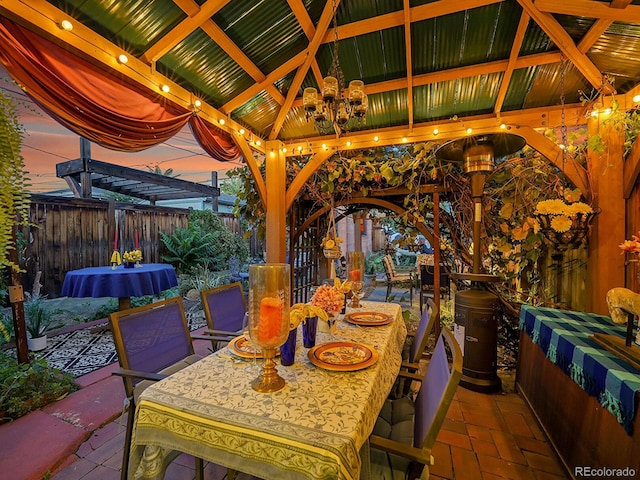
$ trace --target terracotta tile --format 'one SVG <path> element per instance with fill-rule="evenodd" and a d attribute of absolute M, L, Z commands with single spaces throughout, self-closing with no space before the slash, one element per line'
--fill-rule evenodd
<path fill-rule="evenodd" d="M 526 461 L 515 440 L 511 435 L 503 432 L 494 430 L 491 433 L 499 453 L 501 459 L 520 464 L 525 465 Z"/>
<path fill-rule="evenodd" d="M 493 442 L 493 438 L 491 435 L 491 429 L 486 427 L 482 427 L 477 425 L 468 424 L 466 428 L 467 428 L 468 433 L 471 438 L 476 438 L 488 442 Z"/>
<path fill-rule="evenodd" d="M 87 460 L 95 463 L 101 465 L 105 462 L 111 458 L 116 455 L 120 455 L 123 449 L 123 440 L 118 437 L 113 437 L 108 441 L 104 443 L 101 447 L 87 454 L 84 458 Z"/>
<path fill-rule="evenodd" d="M 429 469 L 431 474 L 449 479 L 453 479 L 453 470 L 451 454 L 451 447 L 445 443 L 436 442 L 432 449 L 431 454 L 434 458 L 434 464 Z"/>
<path fill-rule="evenodd" d="M 103 466 L 99 465 L 82 478 L 82 480 L 120 480 L 120 472 Z M 175 476 L 170 478 L 175 478 L 178 480 Z"/>
<path fill-rule="evenodd" d="M 87 461 L 83 459 L 79 459 L 69 465 L 65 465 L 55 471 L 54 475 L 56 479 L 65 480 L 78 480 L 82 478 L 92 470 L 98 466 L 95 463 Z"/>
<path fill-rule="evenodd" d="M 496 416 L 500 414 L 498 409 L 495 403 L 491 403 L 482 405 L 475 403 L 460 402 L 460 409 L 462 410 L 463 414 L 467 412 L 475 412 L 484 413 L 485 415 L 489 415 Z"/>
<path fill-rule="evenodd" d="M 445 419 L 441 428 L 447 430 L 455 432 L 466 435 L 468 434 L 467 430 L 467 426 L 462 419 L 459 421 L 446 418 Z"/>
<path fill-rule="evenodd" d="M 540 470 L 558 475 L 564 474 L 564 471 L 554 456 L 543 455 L 535 452 L 524 451 L 523 453 L 527 461 L 528 465 L 537 470 Z"/>
<path fill-rule="evenodd" d="M 504 422 L 501 417 L 497 417 L 493 414 L 485 411 L 463 411 L 463 416 L 466 423 L 469 424 L 487 428 L 492 429 L 503 430 L 507 428 Z"/>
<path fill-rule="evenodd" d="M 555 455 L 554 451 L 548 443 L 544 441 L 529 437 L 525 437 L 514 435 L 514 438 L 521 450 L 533 452 L 544 455 L 551 456 Z"/>
<path fill-rule="evenodd" d="M 502 477 L 515 480 L 536 480 L 531 470 L 526 466 L 511 462 L 506 461 L 493 457 L 485 455 L 477 455 L 480 468 L 484 475 L 485 473 L 492 474 Z"/>
<path fill-rule="evenodd" d="M 441 429 L 437 437 L 437 441 L 453 446 L 459 447 L 467 450 L 471 450 L 471 443 L 469 438 L 466 434 L 462 434 L 448 430 Z"/>
<path fill-rule="evenodd" d="M 478 454 L 482 454 L 496 457 L 500 457 L 498 451 L 493 441 L 489 442 L 475 438 L 471 438 L 471 442 L 473 450 Z"/>
<path fill-rule="evenodd" d="M 503 417 L 508 427 L 510 432 L 514 435 L 526 436 L 530 437 L 534 437 L 533 433 L 529 427 L 528 423 L 524 416 L 520 413 L 508 412 L 503 412 Z"/>
<path fill-rule="evenodd" d="M 517 401 L 508 400 L 503 398 L 498 399 L 496 403 L 501 412 L 513 412 L 531 416 L 531 412 L 528 406 L 519 397 L 515 396 L 509 396 L 512 398 L 514 397 L 519 400 Z"/>
<path fill-rule="evenodd" d="M 463 420 L 461 407 L 459 402 L 452 402 L 447 412 L 446 417 L 446 418 L 454 420 L 462 421 Z"/>
<path fill-rule="evenodd" d="M 485 480 L 504 480 L 504 477 L 492 474 L 493 473 L 482 472 L 482 479 Z"/>
<path fill-rule="evenodd" d="M 482 480 L 482 477 L 478 461 L 474 452 L 456 447 L 452 447 L 451 451 L 452 453 L 453 465 L 456 479 L 475 480 Z"/>

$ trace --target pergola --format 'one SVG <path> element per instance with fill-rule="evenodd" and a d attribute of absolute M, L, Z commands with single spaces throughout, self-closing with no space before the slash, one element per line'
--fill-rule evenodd
<path fill-rule="evenodd" d="M 242 157 L 256 179 L 256 187 L 267 210 L 267 261 L 282 262 L 286 255 L 286 213 L 313 172 L 337 151 L 431 141 L 443 142 L 461 137 L 508 131 L 524 138 L 526 143 L 561 168 L 576 186 L 592 194 L 601 212 L 593 226 L 589 260 L 592 311 L 605 311 L 604 291 L 624 283 L 624 259 L 616 246 L 638 219 L 624 210 L 638 203 L 634 190 L 640 170 L 640 146 L 624 160 L 620 132 L 604 131 L 597 115 L 586 117 L 579 93 L 592 91 L 604 110 L 615 100 L 624 112 L 637 108 L 633 98 L 640 93 L 640 8 L 638 0 L 569 0 L 561 3 L 548 0 L 467 0 L 365 2 L 316 0 L 283 2 L 240 0 L 137 0 L 74 2 L 62 0 L 5 0 L 0 3 L 0 59 L 11 76 L 53 117 L 80 135 L 109 148 L 136 151 L 166 140 L 188 122 L 202 147 L 220 162 Z M 321 86 L 337 45 L 345 80 L 361 79 L 370 103 L 365 125 L 350 132 L 332 130 L 321 136 L 306 117 L 302 95 L 305 88 Z M 602 132 L 608 145 L 605 154 L 589 156 L 589 171 L 572 162 L 564 163 L 559 145 L 544 135 L 544 130 L 587 125 L 591 133 Z M 313 156 L 290 186 L 285 183 L 286 158 L 303 153 Z M 266 159 L 266 177 L 262 178 L 257 157 Z M 71 22 L 72 30 L 64 29 L 64 20 Z"/>

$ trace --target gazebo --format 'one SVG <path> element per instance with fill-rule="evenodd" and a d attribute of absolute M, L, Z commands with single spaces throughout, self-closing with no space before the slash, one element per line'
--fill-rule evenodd
<path fill-rule="evenodd" d="M 582 310 L 607 315 L 606 293 L 615 286 L 639 287 L 632 265 L 627 265 L 618 245 L 640 229 L 640 143 L 613 119 L 636 118 L 640 97 L 640 7 L 636 1 L 464 0 L 357 2 L 350 0 L 227 1 L 147 0 L 74 2 L 62 0 L 3 0 L 0 4 L 0 60 L 13 79 L 53 118 L 88 140 L 113 149 L 136 152 L 168 139 L 187 124 L 203 149 L 219 162 L 243 159 L 253 178 L 256 192 L 265 212 L 267 262 L 285 262 L 293 242 L 311 222 L 331 210 L 296 212 L 293 207 L 313 174 L 337 155 L 423 144 L 432 145 L 439 160 L 465 164 L 474 206 L 474 251 L 479 253 L 483 185 L 497 152 L 475 151 L 476 164 L 467 163 L 466 147 L 497 145 L 497 138 L 517 138 L 517 147 L 500 151 L 502 157 L 517 154 L 525 144 L 558 170 L 598 213 L 592 222 L 581 261 L 586 262 Z M 427 220 L 411 217 L 420 232 L 438 243 L 440 196 L 449 190 L 441 184 L 424 189 L 434 205 Z M 383 198 L 373 195 L 343 199 L 355 209 L 377 207 L 403 213 L 398 188 Z M 582 164 L 571 154 L 571 141 L 586 146 Z M 294 178 L 287 178 L 287 164 L 294 160 L 300 167 Z M 582 127 L 585 137 L 571 140 Z"/>

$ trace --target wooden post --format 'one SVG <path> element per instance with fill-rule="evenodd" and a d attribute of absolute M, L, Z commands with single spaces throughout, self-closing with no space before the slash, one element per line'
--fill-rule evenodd
<path fill-rule="evenodd" d="M 589 257 L 587 269 L 588 279 L 586 283 L 587 293 L 587 311 L 605 315 L 609 314 L 606 299 L 606 292 L 613 287 L 624 286 L 624 258 L 618 246 L 625 238 L 625 202 L 623 194 L 623 163 L 624 133 L 611 125 L 603 125 L 604 113 L 597 117 L 590 117 L 588 124 L 589 137 L 600 133 L 606 146 L 602 154 L 589 150 L 588 155 L 591 175 L 593 196 L 596 207 L 601 209 L 601 213 L 595 216 L 588 241 L 588 251 Z"/>
<path fill-rule="evenodd" d="M 271 263 L 284 263 L 286 259 L 286 250 L 287 240 L 285 199 L 286 195 L 286 160 L 285 155 L 282 151 L 283 144 L 278 141 L 266 141 L 266 203 L 265 207 L 266 215 L 266 262 Z"/>
<path fill-rule="evenodd" d="M 9 297 L 12 313 L 17 353 L 17 359 L 19 363 L 29 363 L 26 328 L 24 309 L 24 293 L 20 275 L 21 274 L 10 268 L 10 284 L 8 288 Z M 19 264 L 18 248 L 11 248 L 8 255 L 11 262 L 17 265 Z M 17 235 L 18 227 L 14 223 L 12 234 L 14 245 L 17 245 Z"/>

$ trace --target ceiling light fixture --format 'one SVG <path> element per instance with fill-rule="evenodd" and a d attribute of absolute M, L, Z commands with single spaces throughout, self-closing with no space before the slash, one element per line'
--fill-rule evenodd
<path fill-rule="evenodd" d="M 360 80 L 352 80 L 346 90 L 344 75 L 339 63 L 338 48 L 337 8 L 335 0 L 333 0 L 333 17 L 332 21 L 334 34 L 334 40 L 331 51 L 332 55 L 332 62 L 324 80 L 320 96 L 315 88 L 309 87 L 304 89 L 303 102 L 306 117 L 309 122 L 313 122 L 317 131 L 322 134 L 329 134 L 332 130 L 337 134 L 357 128 L 366 123 L 366 114 L 368 107 L 368 99 L 364 89 L 364 82 Z"/>

